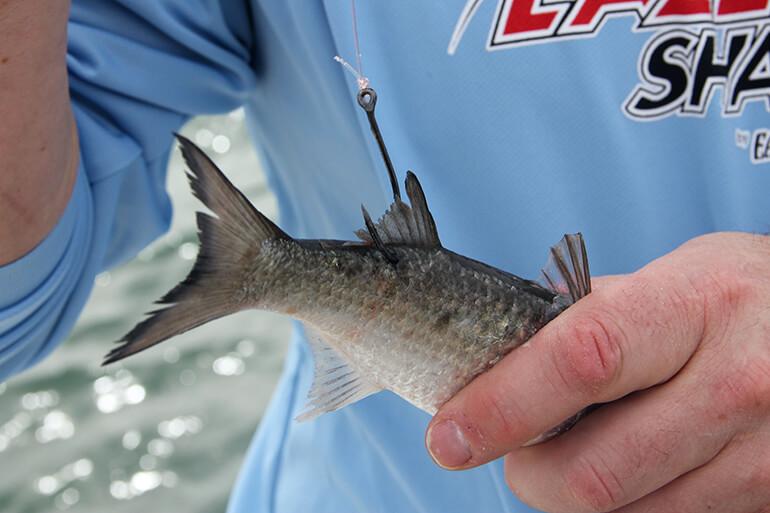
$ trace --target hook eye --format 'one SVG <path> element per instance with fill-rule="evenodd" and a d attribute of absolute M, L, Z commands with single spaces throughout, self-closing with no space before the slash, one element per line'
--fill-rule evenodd
<path fill-rule="evenodd" d="M 360 90 L 357 97 L 358 103 L 366 112 L 374 112 L 375 104 L 376 106 L 377 96 L 376 92 L 372 89 L 368 87 Z"/>

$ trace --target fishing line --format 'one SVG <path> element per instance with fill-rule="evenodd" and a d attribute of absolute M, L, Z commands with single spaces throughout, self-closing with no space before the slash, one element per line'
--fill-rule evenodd
<path fill-rule="evenodd" d="M 355 0 L 351 0 L 352 27 L 353 31 L 355 57 L 357 66 L 355 68 L 339 55 L 335 56 L 334 60 L 341 64 L 343 67 L 355 77 L 360 91 L 368 88 L 370 83 L 369 79 L 363 75 L 362 66 L 362 58 L 360 48 L 359 36 L 358 31 L 357 16 Z"/>
<path fill-rule="evenodd" d="M 362 69 L 360 48 L 355 0 L 351 0 L 351 6 L 352 22 L 357 69 L 352 66 L 339 55 L 333 58 L 356 78 L 359 90 L 357 97 L 358 104 L 365 112 L 372 132 L 378 145 L 382 158 L 388 173 L 393 195 L 395 201 L 400 202 L 401 196 L 397 176 L 375 116 L 375 108 L 377 100 L 377 93 L 370 85 L 369 79 L 363 75 Z"/>
<path fill-rule="evenodd" d="M 351 4 L 352 20 L 353 27 L 354 43 L 358 74 L 360 77 L 364 77 L 362 67 L 362 63 L 358 31 L 357 18 L 356 7 L 355 0 L 351 0 Z"/>

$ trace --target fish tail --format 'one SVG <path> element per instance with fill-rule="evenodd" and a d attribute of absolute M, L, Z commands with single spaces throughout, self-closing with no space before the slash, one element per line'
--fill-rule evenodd
<path fill-rule="evenodd" d="M 557 294 L 568 297 L 572 304 L 591 292 L 591 278 L 585 242 L 581 233 L 565 234 L 559 243 L 551 248 L 548 262 L 542 270 L 542 283 Z"/>
<path fill-rule="evenodd" d="M 292 239 L 253 207 L 247 199 L 200 149 L 183 136 L 176 135 L 189 170 L 188 176 L 193 192 L 217 217 L 197 212 L 197 222 L 199 231 L 200 249 L 195 263 L 187 278 L 157 302 L 164 307 L 150 313 L 148 318 L 137 325 L 119 341 L 120 345 L 106 355 L 103 365 L 115 362 L 217 318 L 248 308 L 242 289 L 244 262 L 252 261 L 258 255 L 262 242 L 269 239 Z"/>

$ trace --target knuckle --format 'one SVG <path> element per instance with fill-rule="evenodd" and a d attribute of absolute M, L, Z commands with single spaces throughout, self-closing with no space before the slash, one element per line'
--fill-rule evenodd
<path fill-rule="evenodd" d="M 770 490 L 770 464 L 763 462 L 758 464 L 752 465 L 747 477 L 746 486 L 746 491 L 750 493 L 759 490 Z"/>
<path fill-rule="evenodd" d="M 559 333 L 557 340 L 558 347 L 554 355 L 556 368 L 568 388 L 576 388 L 583 393 L 593 396 L 600 390 L 614 382 L 620 373 L 622 365 L 622 335 L 617 326 L 597 315 L 580 319 Z"/>
<path fill-rule="evenodd" d="M 566 469 L 564 477 L 568 492 L 582 510 L 596 513 L 610 511 L 621 505 L 625 492 L 620 481 L 610 468 L 599 459 L 587 457 L 579 458 Z"/>
<path fill-rule="evenodd" d="M 726 325 L 735 312 L 753 296 L 755 287 L 750 276 L 734 266 L 729 266 L 724 263 L 718 263 L 708 272 L 700 272 L 692 279 L 693 285 L 703 299 L 708 317 L 712 322 L 721 325 Z"/>
<path fill-rule="evenodd" d="M 726 409 L 728 414 L 765 414 L 770 412 L 770 361 L 759 357 L 751 359 L 736 367 L 730 372 L 721 373 L 712 385 L 712 393 L 716 400 L 716 404 L 720 404 Z"/>
<path fill-rule="evenodd" d="M 702 318 L 705 329 L 718 331 L 729 323 L 736 313 L 758 299 L 757 276 L 762 274 L 750 257 L 738 258 L 734 256 L 745 243 L 739 235 L 721 233 L 703 236 L 687 241 L 665 267 L 661 262 L 654 268 L 658 270 L 662 268 L 666 270 L 670 281 L 677 284 L 685 292 L 686 300 L 685 307 L 681 312 L 690 318 L 697 317 Z"/>
<path fill-rule="evenodd" d="M 533 509 L 540 511 L 566 511 L 570 511 L 570 513 L 577 513 L 573 510 L 564 510 L 555 509 L 552 504 L 553 500 L 552 494 L 546 491 L 546 495 L 535 486 L 528 483 L 529 479 L 524 478 L 523 474 L 527 474 L 531 473 L 515 462 L 515 456 L 507 455 L 504 461 L 504 471 L 505 483 L 512 493 L 523 503 Z"/>
<path fill-rule="evenodd" d="M 508 488 L 518 497 L 522 500 L 524 500 L 522 492 L 518 480 L 515 475 L 511 470 L 512 465 L 510 457 L 506 455 L 504 459 L 504 476 L 505 482 Z"/>
<path fill-rule="evenodd" d="M 521 430 L 526 428 L 521 411 L 512 401 L 495 392 L 491 392 L 478 397 L 478 406 L 485 418 L 483 429 L 485 436 L 503 444 L 514 443 L 517 435 Z"/>

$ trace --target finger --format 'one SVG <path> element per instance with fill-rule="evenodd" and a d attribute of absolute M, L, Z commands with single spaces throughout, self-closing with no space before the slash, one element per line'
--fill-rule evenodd
<path fill-rule="evenodd" d="M 684 383 L 685 378 L 681 375 L 669 382 L 599 409 L 565 435 L 541 445 L 514 450 L 505 457 L 506 480 L 525 502 L 545 511 L 595 512 L 610 511 L 630 503 L 653 492 L 712 459 L 726 446 L 744 421 L 739 416 L 729 417 L 713 406 L 713 399 L 709 393 L 700 393 L 704 387 L 698 383 Z"/>
<path fill-rule="evenodd" d="M 438 464 L 448 468 L 465 468 L 485 463 L 520 446 L 570 417 L 588 405 L 609 401 L 668 380 L 685 364 L 694 351 L 701 337 L 704 321 L 703 302 L 689 280 L 681 274 L 643 271 L 613 281 L 580 301 L 548 324 L 525 345 L 514 350 L 491 369 L 477 378 L 443 406 L 431 422 L 426 440 L 427 447 Z"/>
<path fill-rule="evenodd" d="M 707 464 L 681 477 L 669 485 L 642 499 L 617 511 L 616 513 L 648 513 L 652 512 L 667 513 L 700 513 L 712 511 L 722 513 L 770 513 L 770 434 L 764 432 L 753 435 L 749 438 L 737 439 L 729 445 L 715 458 Z"/>

